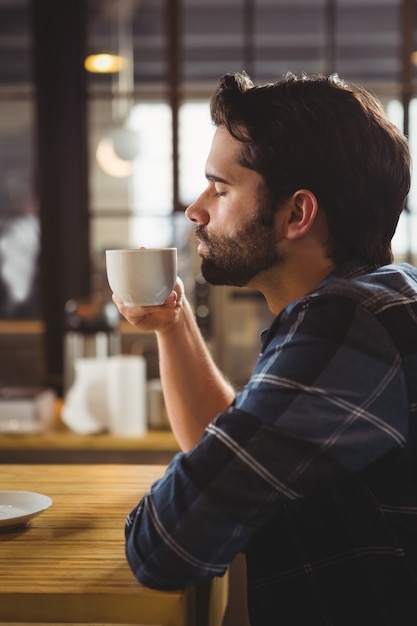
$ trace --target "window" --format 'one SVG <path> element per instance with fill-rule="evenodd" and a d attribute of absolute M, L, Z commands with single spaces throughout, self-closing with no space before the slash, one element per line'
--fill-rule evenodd
<path fill-rule="evenodd" d="M 33 144 L 34 124 L 33 100 L 31 94 L 30 55 L 29 3 L 25 1 L 14 2 L 10 0 L 1 3 L 0 8 L 0 218 L 0 319 L 33 318 L 39 316 L 38 260 L 40 247 L 40 229 L 34 187 L 34 148 Z"/>

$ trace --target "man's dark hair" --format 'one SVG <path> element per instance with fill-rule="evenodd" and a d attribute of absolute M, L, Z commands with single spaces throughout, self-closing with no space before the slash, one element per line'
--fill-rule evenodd
<path fill-rule="evenodd" d="M 404 208 L 410 185 L 410 158 L 407 140 L 387 117 L 379 101 L 362 87 L 348 84 L 337 76 L 287 74 L 278 82 L 255 87 L 246 73 L 227 73 L 221 79 L 211 101 L 211 115 L 216 126 L 224 126 L 242 145 L 240 164 L 256 171 L 263 177 L 267 191 L 277 208 L 298 189 L 308 189 L 315 194 L 321 208 L 325 212 L 333 242 L 329 255 L 337 261 L 355 257 L 380 265 L 392 261 L 391 241 L 400 215 Z"/>

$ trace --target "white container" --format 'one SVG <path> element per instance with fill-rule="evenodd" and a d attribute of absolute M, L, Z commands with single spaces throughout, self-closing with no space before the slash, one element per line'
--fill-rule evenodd
<path fill-rule="evenodd" d="M 66 394 L 64 406 L 62 410 L 62 421 L 75 432 L 82 434 L 91 434 L 103 431 L 107 428 L 108 420 L 108 410 L 106 393 L 107 383 L 107 358 L 82 357 L 75 360 L 74 365 L 75 376 L 73 384 Z"/>
<path fill-rule="evenodd" d="M 135 355 L 121 355 L 112 357 L 107 360 L 107 394 L 108 416 L 108 429 L 111 434 L 123 436 L 142 436 L 147 430 L 146 391 L 146 361 L 143 356 Z"/>

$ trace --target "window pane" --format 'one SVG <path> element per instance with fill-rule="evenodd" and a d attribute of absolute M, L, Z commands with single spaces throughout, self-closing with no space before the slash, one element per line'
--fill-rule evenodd
<path fill-rule="evenodd" d="M 132 197 L 133 213 L 140 215 L 169 215 L 172 211 L 173 206 L 172 191 L 173 187 L 172 176 L 172 124 L 170 107 L 164 103 L 151 103 L 147 104 L 138 104 L 133 108 L 129 118 L 129 127 L 137 133 L 139 141 L 139 147 L 138 154 L 134 161 L 134 166 L 132 178 Z"/>
<path fill-rule="evenodd" d="M 207 184 L 205 177 L 205 165 L 214 131 L 214 127 L 211 121 L 208 101 L 202 102 L 186 102 L 180 107 L 179 122 L 179 151 L 180 155 L 179 178 L 180 197 L 183 204 L 187 205 L 193 202 L 202 192 Z"/>
<path fill-rule="evenodd" d="M 400 261 L 405 259 L 411 261 L 411 256 L 417 254 L 417 241 L 413 235 L 417 230 L 417 221 L 416 172 L 412 168 L 412 175 L 410 192 L 407 204 L 408 208 L 408 212 L 404 212 L 400 217 L 397 229 L 393 239 L 393 251 L 396 259 Z M 415 164 L 417 157 L 417 127 L 415 119 L 417 112 L 417 99 L 412 99 L 410 106 L 410 116 L 409 143 L 412 160 Z M 387 115 L 396 126 L 401 130 L 403 126 L 403 109 L 402 104 L 398 99 L 393 99 L 388 102 L 386 106 Z"/>
<path fill-rule="evenodd" d="M 40 245 L 40 230 L 37 205 L 34 197 L 33 118 L 33 101 L 31 93 L 30 60 L 29 3 L 24 0 L 2 2 L 0 6 L 0 215 L 0 318 L 33 318 L 39 315 L 38 303 L 39 299 L 38 262 Z"/>

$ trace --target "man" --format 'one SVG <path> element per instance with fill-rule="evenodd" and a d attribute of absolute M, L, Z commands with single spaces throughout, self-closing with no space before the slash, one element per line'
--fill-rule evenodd
<path fill-rule="evenodd" d="M 252 625 L 408 626 L 417 624 L 417 272 L 411 265 L 392 265 L 391 241 L 410 186 L 410 165 L 407 141 L 387 119 L 379 103 L 362 88 L 347 85 L 337 77 L 287 75 L 277 83 L 255 87 L 244 73 L 224 75 L 212 99 L 211 110 L 216 129 L 206 166 L 207 188 L 185 213 L 195 224 L 203 275 L 210 283 L 252 287 L 264 295 L 276 319 L 262 338 L 262 350 L 248 385 L 237 395 L 216 368 L 201 337 L 180 281 L 162 307 L 130 308 L 117 303 L 122 314 L 142 330 L 156 330 L 165 399 L 172 427 L 183 450 L 126 520 L 126 556 L 135 575 L 144 585 L 164 589 L 187 586 L 222 574 L 238 552 L 246 553 L 249 613 Z"/>

